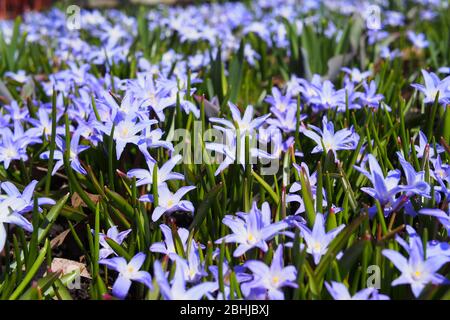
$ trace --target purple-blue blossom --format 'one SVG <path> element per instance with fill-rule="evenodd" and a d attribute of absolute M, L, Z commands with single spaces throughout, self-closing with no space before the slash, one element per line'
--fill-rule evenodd
<path fill-rule="evenodd" d="M 100 233 L 99 234 L 99 242 L 102 247 L 99 251 L 99 259 L 104 259 L 108 257 L 112 254 L 116 255 L 117 257 L 117 254 L 110 246 L 107 242 L 106 239 L 108 239 L 112 240 L 118 244 L 120 246 L 125 239 L 132 231 L 132 229 L 130 229 L 123 231 L 119 232 L 118 227 L 116 226 L 112 226 L 112 227 L 108 229 L 106 234 Z"/>
<path fill-rule="evenodd" d="M 195 208 L 191 202 L 187 200 L 181 200 L 184 195 L 190 191 L 196 188 L 195 186 L 187 186 L 179 188 L 174 194 L 169 189 L 166 183 L 163 183 L 158 186 L 158 206 L 154 209 L 151 217 L 153 221 L 157 221 L 164 213 L 168 214 L 177 211 L 190 212 L 194 212 Z M 139 200 L 143 202 L 153 202 L 154 197 L 150 194 L 140 196 Z"/>
<path fill-rule="evenodd" d="M 258 248 L 265 252 L 268 250 L 267 242 L 283 230 L 288 227 L 287 223 L 282 221 L 273 223 L 271 221 L 271 213 L 269 205 L 266 201 L 259 210 L 255 201 L 249 213 L 241 212 L 237 212 L 235 216 L 227 215 L 223 218 L 222 223 L 229 227 L 233 233 L 226 236 L 216 241 L 216 243 L 222 243 L 223 240 L 227 243 L 236 243 L 239 245 L 233 253 L 233 257 L 239 257 L 252 248 Z"/>
<path fill-rule="evenodd" d="M 172 284 L 170 284 L 165 273 L 162 268 L 161 264 L 157 259 L 154 264 L 154 275 L 159 286 L 161 293 L 165 300 L 198 300 L 202 299 L 205 295 L 212 292 L 216 290 L 217 288 L 214 282 L 203 282 L 199 284 L 193 286 L 189 288 L 186 288 L 186 283 L 185 274 L 182 267 L 177 264 L 174 275 L 172 280 Z"/>
<path fill-rule="evenodd" d="M 443 276 L 438 273 L 439 269 L 447 263 L 450 262 L 450 257 L 438 255 L 430 257 L 426 257 L 423 248 L 422 241 L 416 233 L 409 232 L 410 240 L 409 245 L 406 249 L 409 257 L 407 258 L 397 251 L 390 249 L 383 249 L 382 254 L 391 261 L 394 266 L 401 272 L 401 275 L 392 282 L 392 286 L 407 284 L 411 286 L 411 289 L 415 297 L 418 298 L 427 284 L 438 284 L 449 283 L 449 281 Z"/>
<path fill-rule="evenodd" d="M 273 255 L 272 263 L 268 266 L 263 262 L 255 260 L 249 260 L 245 262 L 244 266 L 253 272 L 253 280 L 241 284 L 242 291 L 245 296 L 249 296 L 252 290 L 264 290 L 270 300 L 284 300 L 284 294 L 282 290 L 283 287 L 290 287 L 297 288 L 295 281 L 297 277 L 297 272 L 294 266 L 284 266 L 283 257 L 283 246 L 279 245 Z"/>
<path fill-rule="evenodd" d="M 389 297 L 386 295 L 378 293 L 377 289 L 373 288 L 366 288 L 361 290 L 357 292 L 352 296 L 350 293 L 348 288 L 343 284 L 335 281 L 331 281 L 330 283 L 326 282 L 324 284 L 330 294 L 334 300 L 389 300 Z"/>
<path fill-rule="evenodd" d="M 116 257 L 108 259 L 99 260 L 99 264 L 105 265 L 110 269 L 118 272 L 118 276 L 113 285 L 112 290 L 113 295 L 120 299 L 124 299 L 128 295 L 132 282 L 135 281 L 143 284 L 152 290 L 152 279 L 150 275 L 147 271 L 142 271 L 140 270 L 145 261 L 146 257 L 144 253 L 137 253 L 128 263 L 125 258 L 120 257 Z"/>
<path fill-rule="evenodd" d="M 2 252 L 6 243 L 7 231 L 5 224 L 11 224 L 16 225 L 24 229 L 29 232 L 33 232 L 33 227 L 31 223 L 24 217 L 18 212 L 14 210 L 15 203 L 17 198 L 10 197 L 0 202 L 0 252 Z"/>
<path fill-rule="evenodd" d="M 434 73 L 422 69 L 422 73 L 424 81 L 424 85 L 415 83 L 410 85 L 413 87 L 424 95 L 424 103 L 434 103 L 438 94 L 439 94 L 439 103 L 443 105 L 450 103 L 450 76 L 449 76 L 442 80 Z"/>
<path fill-rule="evenodd" d="M 307 126 L 312 129 L 302 128 L 301 132 L 312 140 L 317 144 L 311 152 L 316 153 L 325 151 L 327 153 L 330 151 L 332 151 L 335 157 L 336 161 L 338 161 L 337 153 L 336 152 L 340 150 L 353 150 L 357 147 L 359 139 L 359 135 L 351 127 L 350 129 L 344 128 L 335 132 L 334 126 L 333 122 L 329 121 L 325 115 L 322 119 L 322 124 L 323 130 L 315 126 L 311 125 Z"/>
<path fill-rule="evenodd" d="M 301 234 L 304 239 L 306 243 L 307 250 L 306 251 L 313 256 L 314 263 L 317 265 L 320 261 L 322 256 L 327 252 L 329 245 L 334 238 L 341 232 L 345 225 L 343 224 L 328 232 L 326 232 L 325 225 L 325 216 L 320 213 L 316 213 L 314 224 L 312 230 L 302 223 L 295 222 L 295 225 L 300 228 Z"/>
<path fill-rule="evenodd" d="M 397 206 L 400 205 L 402 200 L 394 197 L 400 192 L 405 190 L 405 186 L 399 185 L 401 176 L 399 169 L 389 171 L 386 176 L 383 172 L 376 158 L 370 153 L 367 157 L 367 162 L 369 165 L 369 170 L 366 170 L 365 166 L 357 167 L 354 168 L 367 177 L 372 184 L 373 187 L 362 187 L 361 190 L 380 202 L 386 216 L 390 214 L 393 209 L 401 209 Z M 374 206 L 368 209 L 371 217 L 373 217 L 378 209 Z"/>

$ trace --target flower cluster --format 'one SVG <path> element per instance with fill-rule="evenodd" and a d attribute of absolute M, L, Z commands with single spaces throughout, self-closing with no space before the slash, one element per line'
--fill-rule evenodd
<path fill-rule="evenodd" d="M 333 299 L 337 300 L 440 299 L 449 298 L 450 225 L 450 99 L 449 36 L 440 37 L 435 29 L 448 24 L 448 5 L 443 1 L 414 1 L 414 11 L 379 0 L 380 17 L 369 17 L 363 13 L 374 6 L 371 1 L 332 0 L 316 1 L 257 0 L 243 4 L 235 2 L 161 6 L 133 11 L 81 9 L 79 29 L 68 30 L 65 13 L 56 8 L 42 13 L 30 12 L 15 21 L 0 21 L 0 296 L 13 299 L 34 297 L 36 279 L 40 289 L 36 297 L 48 299 L 66 299 L 71 292 L 62 288 L 75 275 L 59 267 L 57 261 L 86 267 L 82 276 L 90 289 L 85 293 L 93 299 L 250 299 Z M 36 272 L 46 260 L 46 275 Z M 374 277 L 368 277 L 369 267 L 375 267 Z"/>

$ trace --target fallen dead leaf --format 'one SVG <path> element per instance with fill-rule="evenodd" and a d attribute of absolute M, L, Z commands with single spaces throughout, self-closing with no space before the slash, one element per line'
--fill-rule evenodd
<path fill-rule="evenodd" d="M 52 249 L 57 247 L 61 245 L 64 241 L 67 236 L 70 232 L 70 229 L 68 229 L 64 231 L 50 241 L 50 245 Z"/>
<path fill-rule="evenodd" d="M 71 199 L 71 201 L 72 207 L 77 208 L 81 206 L 86 207 L 88 207 L 76 191 L 72 196 Z M 91 194 L 86 192 L 86 193 L 88 196 L 95 204 L 98 203 L 100 196 L 98 195 Z"/>
<path fill-rule="evenodd" d="M 62 258 L 54 258 L 51 265 L 51 269 L 54 273 L 59 271 L 63 273 L 63 274 L 67 274 L 74 271 L 75 270 L 79 270 L 80 276 L 84 277 L 85 278 L 91 279 L 91 275 L 89 273 L 85 264 L 75 261 Z"/>

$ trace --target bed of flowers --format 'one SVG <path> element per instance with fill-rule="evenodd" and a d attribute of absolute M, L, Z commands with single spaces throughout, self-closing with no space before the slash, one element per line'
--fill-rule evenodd
<path fill-rule="evenodd" d="M 192 299 L 365 299 L 450 299 L 450 206 L 450 15 L 449 2 L 437 0 L 389 1 L 257 1 L 93 10 L 59 6 L 43 13 L 31 13 L 0 23 L 0 299 Z"/>

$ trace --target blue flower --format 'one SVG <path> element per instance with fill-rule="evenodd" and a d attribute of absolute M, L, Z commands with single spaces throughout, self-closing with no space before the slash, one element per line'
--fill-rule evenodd
<path fill-rule="evenodd" d="M 145 271 L 140 271 L 146 257 L 144 253 L 138 253 L 131 259 L 129 263 L 124 258 L 120 257 L 116 257 L 109 259 L 105 259 L 99 260 L 99 264 L 106 265 L 108 268 L 118 272 L 118 276 L 112 288 L 113 295 L 120 299 L 124 299 L 127 295 L 131 286 L 133 280 L 142 283 L 152 290 L 152 281 L 151 277 L 149 273 Z"/>
<path fill-rule="evenodd" d="M 298 93 L 302 93 L 301 94 L 307 103 L 310 103 L 312 98 L 318 98 L 320 89 L 322 86 L 321 76 L 317 74 L 314 74 L 310 82 L 305 79 L 299 78 L 293 76 L 289 82 L 288 81 L 288 86 L 287 90 L 291 92 L 293 96 Z"/>
<path fill-rule="evenodd" d="M 29 78 L 29 76 L 27 76 L 26 71 L 22 70 L 18 70 L 17 72 L 13 72 L 9 71 L 4 73 L 5 77 L 7 77 L 21 84 L 22 84 L 26 83 Z"/>
<path fill-rule="evenodd" d="M 246 132 L 250 135 L 257 129 L 261 126 L 270 115 L 266 115 L 253 119 L 254 110 L 252 105 L 248 105 L 246 109 L 243 116 L 241 118 L 241 112 L 235 104 L 228 102 L 228 105 L 230 109 L 233 120 L 236 124 L 228 120 L 219 118 L 210 118 L 209 121 L 215 123 L 219 123 L 227 128 L 235 131 L 239 130 L 241 136 L 245 136 Z"/>
<path fill-rule="evenodd" d="M 380 202 L 380 204 L 384 209 L 384 214 L 387 215 L 394 209 L 400 209 L 395 207 L 402 201 L 395 198 L 395 195 L 406 189 L 404 187 L 399 185 L 401 175 L 399 170 L 395 170 L 389 171 L 386 177 L 377 161 L 373 155 L 369 154 L 367 157 L 369 165 L 369 171 L 362 167 L 354 166 L 354 168 L 363 174 L 369 179 L 374 188 L 366 187 L 361 188 L 361 190 Z M 372 218 L 375 215 L 377 208 L 374 206 L 369 209 L 369 213 Z"/>
<path fill-rule="evenodd" d="M 323 152 L 325 147 L 326 152 L 332 151 L 335 157 L 336 161 L 338 161 L 337 155 L 336 151 L 341 150 L 353 150 L 357 147 L 359 139 L 359 135 L 351 128 L 349 129 L 345 128 L 335 132 L 333 123 L 328 121 L 325 115 L 322 120 L 323 130 L 317 127 L 312 125 L 308 125 L 313 130 L 302 128 L 301 132 L 305 135 L 313 140 L 317 144 L 311 152 L 314 153 Z"/>
<path fill-rule="evenodd" d="M 392 26 L 403 26 L 405 22 L 405 16 L 403 13 L 395 11 L 387 11 L 385 12 L 386 16 L 386 24 Z"/>
<path fill-rule="evenodd" d="M 28 121 L 29 122 L 33 125 L 34 125 L 34 128 L 30 129 L 32 133 L 36 136 L 40 136 L 45 135 L 50 141 L 50 136 L 52 132 L 52 122 L 50 118 L 49 119 L 49 114 L 47 110 L 45 108 L 41 107 L 38 111 L 38 115 L 39 119 L 37 120 L 38 119 L 29 118 Z M 60 135 L 65 133 L 65 128 L 62 126 L 57 126 L 56 129 L 56 134 L 60 134 Z"/>
<path fill-rule="evenodd" d="M 176 102 L 176 96 L 169 95 L 169 90 L 163 87 L 156 85 L 152 74 L 148 73 L 138 73 L 137 79 L 133 80 L 129 80 L 128 86 L 128 90 L 136 100 L 140 106 L 140 107 L 145 108 L 149 107 L 155 112 L 161 122 L 165 120 L 164 109 L 171 106 L 174 106 Z"/>
<path fill-rule="evenodd" d="M 201 250 L 199 246 L 194 245 L 194 241 L 192 241 L 190 248 L 187 252 L 187 259 L 184 259 L 177 255 L 175 259 L 176 262 L 183 271 L 184 273 L 184 277 L 188 283 L 189 282 L 194 283 L 199 281 L 203 277 L 208 276 L 208 274 L 205 270 L 204 265 L 200 258 L 200 254 L 199 250 Z"/>
<path fill-rule="evenodd" d="M 158 186 L 158 206 L 154 210 L 152 214 L 152 220 L 156 221 L 165 213 L 171 213 L 177 211 L 190 212 L 194 212 L 194 208 L 193 204 L 189 201 L 181 199 L 186 193 L 196 188 L 195 186 L 187 186 L 179 188 L 174 194 L 169 189 L 166 183 L 164 183 Z M 139 200 L 143 202 L 153 202 L 153 196 L 150 194 L 140 196 Z"/>
<path fill-rule="evenodd" d="M 99 242 L 102 247 L 99 251 L 99 259 L 104 259 L 111 255 L 111 254 L 115 254 L 117 257 L 117 254 L 110 246 L 107 242 L 106 239 L 110 239 L 117 243 L 119 245 L 123 244 L 122 243 L 128 235 L 132 230 L 130 229 L 120 232 L 118 231 L 118 227 L 116 226 L 111 226 L 113 227 L 109 228 L 106 234 L 100 233 L 99 234 Z"/>
<path fill-rule="evenodd" d="M 16 121 L 20 122 L 26 119 L 29 115 L 28 109 L 24 108 L 21 108 L 17 102 L 18 101 L 13 100 L 9 105 L 5 105 L 3 109 L 7 110 L 13 121 L 16 122 Z"/>
<path fill-rule="evenodd" d="M 307 248 L 307 252 L 313 256 L 314 262 L 317 265 L 320 261 L 321 257 L 327 252 L 328 246 L 335 237 L 341 232 L 345 225 L 343 224 L 332 230 L 327 233 L 325 226 L 325 219 L 323 214 L 317 212 L 315 219 L 314 225 L 312 230 L 302 223 L 294 222 L 295 225 L 300 228 L 301 233 L 306 243 Z"/>
<path fill-rule="evenodd" d="M 296 110 L 297 109 L 297 105 L 296 100 L 292 99 L 292 95 L 289 91 L 284 97 L 278 88 L 274 87 L 272 89 L 272 95 L 265 98 L 265 101 L 271 105 L 271 111 L 273 112 L 274 109 L 284 114 L 287 110 L 292 109 Z"/>
<path fill-rule="evenodd" d="M 385 39 L 389 36 L 389 32 L 383 30 L 373 29 L 369 29 L 368 32 L 368 43 L 369 45 L 373 45 L 377 43 L 378 42 L 380 42 Z"/>
<path fill-rule="evenodd" d="M 412 43 L 415 47 L 421 49 L 426 48 L 429 46 L 429 42 L 426 39 L 425 35 L 422 33 L 417 34 L 410 30 L 407 31 L 407 36 L 408 38 Z"/>
<path fill-rule="evenodd" d="M 419 145 L 414 145 L 414 148 L 417 154 L 417 158 L 422 158 L 426 153 L 427 152 L 429 158 L 432 159 L 436 156 L 435 153 L 434 149 L 436 148 L 436 150 L 438 154 L 444 152 L 444 148 L 438 144 L 435 144 L 435 148 L 431 147 L 430 146 L 427 139 L 426 135 L 421 131 L 419 131 Z"/>
<path fill-rule="evenodd" d="M 390 260 L 401 273 L 400 277 L 396 279 L 392 282 L 392 286 L 395 286 L 403 284 L 409 284 L 416 299 L 421 293 L 428 283 L 439 284 L 448 283 L 448 280 L 437 272 L 442 266 L 450 261 L 450 257 L 440 255 L 429 257 L 425 257 L 423 249 L 422 241 L 419 236 L 415 233 L 413 228 L 410 227 L 409 231 L 410 241 L 409 246 L 406 247 L 409 257 L 408 259 L 403 256 L 398 252 L 394 250 L 388 249 L 383 250 L 382 254 Z"/>
<path fill-rule="evenodd" d="M 425 85 L 415 83 L 410 85 L 420 91 L 425 97 L 423 101 L 427 104 L 428 103 L 434 103 L 437 95 L 439 92 L 439 103 L 443 105 L 450 103 L 450 76 L 446 77 L 445 79 L 441 80 L 439 78 L 436 74 L 427 72 L 426 70 L 422 69 L 422 73 Z"/>
<path fill-rule="evenodd" d="M 39 181 L 33 180 L 24 188 L 22 194 L 14 184 L 8 181 L 1 183 L 1 189 L 5 191 L 8 198 L 13 198 L 15 200 L 12 206 L 13 210 L 21 214 L 29 212 L 33 210 L 34 206 L 34 201 L 33 196 L 34 190 Z M 45 205 L 54 205 L 56 202 L 52 199 L 45 197 L 40 197 L 37 199 L 38 209 L 42 213 L 40 206 Z"/>
<path fill-rule="evenodd" d="M 153 243 L 150 247 L 150 252 L 156 252 L 161 253 L 168 256 L 172 259 L 175 260 L 177 256 L 176 250 L 172 233 L 170 227 L 162 223 L 159 227 L 160 227 L 161 231 L 164 236 L 164 242 L 159 242 Z M 186 251 L 187 246 L 187 242 L 189 235 L 189 231 L 184 228 L 178 228 L 177 232 L 184 250 Z"/>
<path fill-rule="evenodd" d="M 235 216 L 227 215 L 223 218 L 222 223 L 229 227 L 233 232 L 233 233 L 217 240 L 216 243 L 220 243 L 224 241 L 227 243 L 235 243 L 239 244 L 233 254 L 234 257 L 239 257 L 249 250 L 256 247 L 265 252 L 269 249 L 266 242 L 270 240 L 282 230 L 288 227 L 287 223 L 282 221 L 274 223 L 271 223 L 271 213 L 269 205 L 267 202 L 263 203 L 261 211 L 258 208 L 255 201 L 249 213 L 239 212 Z"/>
<path fill-rule="evenodd" d="M 157 180 L 158 186 L 166 181 L 171 180 L 183 180 L 184 176 L 180 173 L 172 172 L 173 169 L 176 165 L 183 157 L 180 155 L 176 155 L 166 162 L 162 167 L 157 169 Z M 140 169 L 133 169 L 127 172 L 127 176 L 131 178 L 133 177 L 137 177 L 136 186 L 148 185 L 153 183 L 153 172 L 155 164 L 151 161 L 147 160 L 147 165 L 150 170 Z"/>
<path fill-rule="evenodd" d="M 99 125 L 98 129 L 110 137 L 114 125 L 113 138 L 116 144 L 116 152 L 117 160 L 119 160 L 122 153 L 126 145 L 130 143 L 136 145 L 141 141 L 141 136 L 137 134 L 142 131 L 142 130 L 155 122 L 155 120 L 149 120 L 136 123 L 129 117 L 127 117 L 114 124 L 110 122 L 103 125 Z"/>
<path fill-rule="evenodd" d="M 419 211 L 419 214 L 427 215 L 436 217 L 442 225 L 446 228 L 447 232 L 450 232 L 450 209 L 448 209 L 448 213 L 440 209 L 436 208 L 424 208 Z"/>
<path fill-rule="evenodd" d="M 8 170 L 11 161 L 16 160 L 21 160 L 25 161 L 29 158 L 26 152 L 26 148 L 30 141 L 28 137 L 23 135 L 19 136 L 15 134 L 13 134 L 9 128 L 4 128 L 1 133 L 0 154 L 0 162 L 3 162 L 4 168 Z"/>
<path fill-rule="evenodd" d="M 405 174 L 408 185 L 400 187 L 407 192 L 407 196 L 411 196 L 412 194 L 416 194 L 427 198 L 431 198 L 430 194 L 431 188 L 429 184 L 425 182 L 425 171 L 416 172 L 412 165 L 404 159 L 403 155 L 399 152 L 397 152 L 398 157 L 401 165 Z"/>
<path fill-rule="evenodd" d="M 105 122 L 111 121 L 117 123 L 122 120 L 126 119 L 130 120 L 134 120 L 137 118 L 141 118 L 145 117 L 145 112 L 142 110 L 140 108 L 139 102 L 133 98 L 131 94 L 126 94 L 123 98 L 119 105 L 116 101 L 111 92 L 103 91 L 98 101 L 98 105 L 106 107 L 107 111 L 110 113 L 106 119 L 102 117 Z M 108 134 L 111 132 L 105 133 Z"/>
<path fill-rule="evenodd" d="M 309 100 L 309 103 L 319 106 L 323 109 L 332 109 L 341 106 L 345 107 L 345 92 L 342 90 L 335 90 L 333 85 L 331 81 L 326 80 L 321 87 L 313 86 L 313 90 L 316 90 L 316 95 L 311 97 Z"/>
<path fill-rule="evenodd" d="M 261 261 L 251 260 L 245 262 L 244 266 L 251 270 L 253 274 L 253 279 L 248 282 L 244 282 L 241 286 L 244 295 L 249 296 L 252 290 L 264 290 L 270 300 L 284 300 L 284 294 L 281 289 L 286 286 L 290 287 L 297 288 L 297 284 L 295 282 L 297 276 L 297 272 L 294 266 L 288 266 L 284 267 L 283 256 L 283 246 L 279 245 L 273 256 L 272 262 L 270 267 Z"/>
<path fill-rule="evenodd" d="M 81 164 L 78 155 L 85 150 L 89 149 L 89 146 L 85 145 L 79 145 L 80 141 L 81 131 L 77 130 L 74 133 L 70 141 L 69 161 L 72 169 L 81 174 L 86 175 L 87 173 L 83 166 Z M 64 162 L 64 153 L 66 150 L 66 145 L 65 141 L 60 136 L 56 136 L 55 141 L 57 146 L 59 150 L 54 150 L 54 155 L 53 159 L 58 160 L 53 167 L 52 176 L 63 166 Z M 41 154 L 39 158 L 46 160 L 50 159 L 50 151 L 46 151 Z"/>
<path fill-rule="evenodd" d="M 306 119 L 308 117 L 305 115 L 300 115 L 300 119 L 297 119 L 297 108 L 290 108 L 286 110 L 288 111 L 282 112 L 272 107 L 271 110 L 274 115 L 277 119 L 270 118 L 266 121 L 269 125 L 277 127 L 286 133 L 295 132 L 297 127 L 298 122 Z"/>
<path fill-rule="evenodd" d="M 363 289 L 356 293 L 352 296 L 347 288 L 344 284 L 337 282 L 331 280 L 331 284 L 327 282 L 323 283 L 334 300 L 389 300 L 389 297 L 387 295 L 379 294 L 376 288 L 369 288 Z"/>
<path fill-rule="evenodd" d="M 393 60 L 397 57 L 401 56 L 401 54 L 399 50 L 398 49 L 390 50 L 388 46 L 382 46 L 380 49 L 380 56 L 385 59 L 389 60 Z"/>
<path fill-rule="evenodd" d="M 5 229 L 5 224 L 13 224 L 18 226 L 24 229 L 29 232 L 33 232 L 33 228 L 32 224 L 19 213 L 13 209 L 17 200 L 15 197 L 10 197 L 0 202 L 0 252 L 2 252 L 6 242 L 7 232 L 6 227 Z"/>
<path fill-rule="evenodd" d="M 161 139 L 163 135 L 163 131 L 159 128 L 152 130 L 147 127 L 142 132 L 141 138 L 138 142 L 138 146 L 141 152 L 144 154 L 146 161 L 150 161 L 156 163 L 156 161 L 150 154 L 148 150 L 150 148 L 156 148 L 161 147 L 173 152 L 174 150 L 172 143 L 162 140 Z"/>
<path fill-rule="evenodd" d="M 172 281 L 172 286 L 170 286 L 165 274 L 159 261 L 157 259 L 154 264 L 154 274 L 156 279 L 159 286 L 160 291 L 165 300 L 200 300 L 203 296 L 216 290 L 217 288 L 214 282 L 203 282 L 188 289 L 186 289 L 186 280 L 184 276 L 184 271 L 181 266 L 177 264 L 174 275 Z"/>
<path fill-rule="evenodd" d="M 444 242 L 446 241 L 441 242 L 437 240 L 430 240 L 432 241 L 428 241 L 426 251 L 428 257 L 437 256 L 446 256 L 450 257 L 450 245 L 448 242 Z"/>
<path fill-rule="evenodd" d="M 370 70 L 362 72 L 357 68 L 352 68 L 352 69 L 345 67 L 344 67 L 340 69 L 346 73 L 346 74 L 350 76 L 352 82 L 357 83 L 359 83 L 363 81 L 373 74 L 372 73 Z"/>
<path fill-rule="evenodd" d="M 430 159 L 433 165 L 434 170 L 430 171 L 430 173 L 434 179 L 440 183 L 442 186 L 444 181 L 450 182 L 450 166 L 447 164 L 443 164 L 440 155 L 438 155 L 436 159 Z"/>
<path fill-rule="evenodd" d="M 377 109 L 384 98 L 385 97 L 381 94 L 376 93 L 377 89 L 377 85 L 376 85 L 375 81 L 372 80 L 369 85 L 367 82 L 363 82 L 363 86 L 366 92 L 362 93 L 358 93 L 358 96 L 362 103 L 367 106 Z M 382 107 L 387 109 L 388 111 L 392 110 L 386 105 L 382 105 Z"/>

